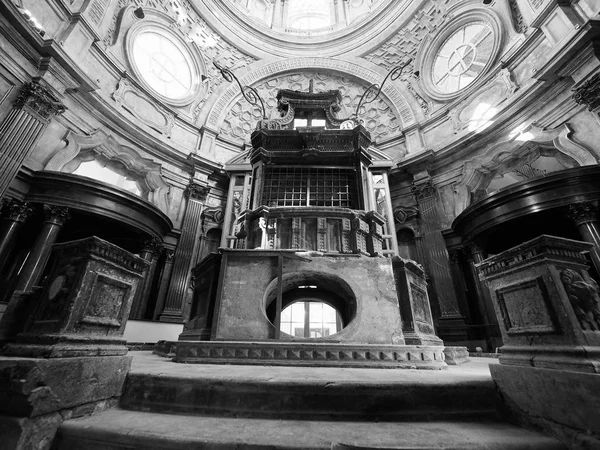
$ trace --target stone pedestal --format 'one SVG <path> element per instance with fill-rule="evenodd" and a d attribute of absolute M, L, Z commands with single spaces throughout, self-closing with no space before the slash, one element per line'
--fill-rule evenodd
<path fill-rule="evenodd" d="M 126 343 L 122 336 L 131 305 L 147 262 L 99 238 L 91 238 L 55 245 L 53 249 L 53 264 L 36 306 L 22 332 L 17 337 L 15 343 L 7 345 L 3 350 L 3 354 L 34 357 L 64 357 L 110 355 L 125 355 L 127 351 Z"/>
<path fill-rule="evenodd" d="M 23 332 L 17 335 L 16 342 L 3 346 L 0 358 L 0 434 L 8 448 L 19 450 L 32 449 L 45 450 L 49 449 L 59 426 L 64 420 L 97 412 L 117 404 L 131 363 L 122 335 L 133 299 L 148 262 L 96 237 L 53 246 L 53 262 L 46 283 L 35 297 L 33 306 Z"/>
<path fill-rule="evenodd" d="M 512 421 L 541 429 L 569 443 L 569 448 L 600 448 L 600 424 L 598 420 L 600 375 L 600 302 L 597 283 L 588 276 L 585 254 L 594 244 L 543 235 L 486 260 L 478 265 L 483 280 L 489 285 L 500 322 L 505 345 L 501 349 L 500 364 L 490 366 L 491 373 L 503 400 L 504 411 Z"/>
<path fill-rule="evenodd" d="M 403 326 L 402 327 L 406 344 L 415 345 L 443 345 L 443 341 L 436 336 L 427 290 L 427 284 L 423 268 L 414 261 L 404 259 L 400 257 L 393 257 L 392 261 Z"/>
<path fill-rule="evenodd" d="M 500 360 L 502 364 L 542 367 L 596 373 L 600 372 L 600 301 L 598 295 L 598 285 L 589 277 L 584 253 L 592 249 L 592 244 L 544 235 L 485 260 L 478 267 L 483 281 L 488 284 L 501 325 L 501 330 L 504 343 Z"/>

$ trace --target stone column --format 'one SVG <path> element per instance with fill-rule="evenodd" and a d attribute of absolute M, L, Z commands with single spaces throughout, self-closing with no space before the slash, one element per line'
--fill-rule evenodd
<path fill-rule="evenodd" d="M 474 290 L 474 295 L 480 312 L 481 318 L 486 326 L 486 337 L 490 340 L 489 344 L 491 348 L 489 350 L 494 351 L 500 344 L 499 340 L 500 334 L 498 326 L 498 322 L 489 290 L 486 285 L 481 282 L 478 270 L 476 266 L 484 260 L 485 256 L 482 249 L 470 239 L 466 239 L 464 243 L 467 250 L 466 252 L 468 267 L 468 275 Z"/>
<path fill-rule="evenodd" d="M 43 205 L 45 219 L 42 228 L 33 245 L 30 253 L 26 260 L 17 280 L 15 291 L 29 291 L 39 282 L 52 250 L 54 244 L 63 225 L 69 218 L 68 208 L 51 205 Z"/>
<path fill-rule="evenodd" d="M 63 113 L 66 109 L 64 105 L 47 89 L 36 82 L 30 82 L 24 84 L 12 110 L 0 125 L 0 199 L 4 196 L 10 184 L 15 177 L 23 163 L 29 156 L 53 116 Z"/>
<path fill-rule="evenodd" d="M 4 268 L 14 244 L 19 231 L 25 221 L 32 215 L 33 211 L 29 203 L 13 199 L 9 200 L 5 199 L 2 204 L 2 229 L 0 232 L 0 272 Z"/>
<path fill-rule="evenodd" d="M 173 270 L 167 295 L 163 311 L 160 316 L 160 321 L 179 323 L 183 321 L 183 312 L 184 302 L 187 298 L 195 245 L 200 229 L 201 215 L 206 197 L 211 188 L 192 182 L 186 190 L 186 196 L 188 200 L 186 211 L 183 220 L 181 235 L 175 252 Z"/>
<path fill-rule="evenodd" d="M 434 286 L 440 310 L 440 316 L 438 322 L 438 335 L 443 339 L 449 339 L 457 341 L 466 339 L 466 325 L 463 317 L 460 312 L 450 269 L 449 257 L 444 237 L 441 232 L 441 221 L 437 203 L 437 191 L 430 177 L 429 178 L 423 182 L 413 185 L 412 190 L 418 205 L 421 221 L 422 240 L 425 248 L 427 264 L 427 268 Z"/>
<path fill-rule="evenodd" d="M 154 311 L 152 316 L 152 320 L 157 321 L 164 308 L 166 297 L 168 290 L 171 273 L 172 275 L 174 251 L 171 249 L 164 248 L 164 261 L 160 268 L 159 273 L 157 276 L 159 278 L 158 289 Z"/>
<path fill-rule="evenodd" d="M 150 264 L 144 273 L 141 287 L 138 291 L 132 306 L 129 318 L 134 319 L 143 319 L 146 314 L 148 299 L 150 295 L 156 271 L 158 260 L 163 249 L 163 241 L 154 237 L 144 242 L 140 256 L 143 259 Z"/>
<path fill-rule="evenodd" d="M 575 224 L 583 240 L 594 245 L 589 254 L 592 260 L 596 272 L 600 277 L 600 228 L 598 222 L 598 201 L 586 202 L 569 205 L 567 215 Z"/>

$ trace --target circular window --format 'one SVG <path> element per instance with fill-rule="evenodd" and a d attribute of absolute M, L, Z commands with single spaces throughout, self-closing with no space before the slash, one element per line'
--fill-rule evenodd
<path fill-rule="evenodd" d="M 143 85 L 164 101 L 176 105 L 184 105 L 192 101 L 197 95 L 199 75 L 202 73 L 201 64 L 192 54 L 183 41 L 178 38 L 169 30 L 157 25 L 147 26 L 133 28 L 129 37 L 127 46 L 129 59 L 136 75 Z"/>
<path fill-rule="evenodd" d="M 485 23 L 472 23 L 462 26 L 457 30 L 443 43 L 435 56 L 432 73 L 432 81 L 436 89 L 443 93 L 452 93 L 460 91 L 469 85 L 480 75 L 491 59 L 494 39 L 493 33 L 489 25 Z"/>
<path fill-rule="evenodd" d="M 424 90 L 434 99 L 443 101 L 454 98 L 457 94 L 462 93 L 468 88 L 474 86 L 476 81 L 489 69 L 500 49 L 500 24 L 492 14 L 477 11 L 460 16 L 441 30 L 431 43 L 426 43 L 419 62 L 420 72 L 425 75 L 422 79 Z"/>

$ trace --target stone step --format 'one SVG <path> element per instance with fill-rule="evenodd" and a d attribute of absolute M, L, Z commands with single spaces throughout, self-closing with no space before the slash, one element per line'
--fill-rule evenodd
<path fill-rule="evenodd" d="M 147 450 L 208 449 L 212 450 L 289 449 L 314 449 L 331 450 L 355 449 L 421 450 L 425 449 L 550 450 L 565 450 L 564 446 L 553 439 L 503 423 L 488 421 L 451 421 L 429 422 L 416 421 L 395 423 L 387 422 L 335 422 L 189 416 L 174 415 L 114 409 L 95 416 L 65 422 L 59 430 L 55 449 L 60 450 Z"/>
<path fill-rule="evenodd" d="M 446 370 L 363 369 L 353 368 L 316 368 L 265 366 L 177 364 L 155 355 L 137 352 L 119 405 L 124 409 L 163 413 L 285 419 L 389 421 L 394 420 L 434 420 L 473 417 L 495 417 L 497 397 L 487 364 L 497 362 L 489 359 L 475 360 L 465 365 L 450 367 Z"/>

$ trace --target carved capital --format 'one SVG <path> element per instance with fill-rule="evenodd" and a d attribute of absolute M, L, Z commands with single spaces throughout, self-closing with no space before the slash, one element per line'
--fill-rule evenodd
<path fill-rule="evenodd" d="M 43 205 L 44 215 L 44 222 L 54 224 L 59 226 L 63 226 L 70 218 L 69 209 L 66 207 L 45 204 Z"/>
<path fill-rule="evenodd" d="M 1 210 L 2 218 L 13 221 L 22 223 L 26 221 L 33 213 L 33 209 L 28 202 L 24 202 L 19 200 L 14 199 L 6 200 L 3 200 Z"/>
<path fill-rule="evenodd" d="M 458 264 L 460 261 L 463 255 L 465 255 L 465 249 L 461 248 L 451 248 L 453 249 L 448 249 L 448 253 L 450 262 L 453 264 Z"/>
<path fill-rule="evenodd" d="M 464 254 L 468 261 L 473 261 L 485 259 L 483 251 L 479 245 L 474 241 L 472 237 L 467 236 L 467 237 L 463 239 L 463 250 Z"/>
<path fill-rule="evenodd" d="M 587 222 L 594 222 L 598 220 L 598 201 L 592 201 L 590 202 L 585 202 L 573 204 L 568 206 L 567 217 L 572 220 L 575 224 L 577 226 Z"/>
<path fill-rule="evenodd" d="M 156 238 L 151 238 L 153 239 L 146 240 L 143 244 L 142 248 L 142 252 L 146 252 L 151 253 L 154 257 L 158 258 L 163 250 L 163 240 Z"/>
<path fill-rule="evenodd" d="M 186 187 L 185 194 L 188 199 L 193 199 L 201 202 L 205 201 L 207 196 L 210 191 L 210 187 L 193 182 L 192 182 Z"/>
<path fill-rule="evenodd" d="M 174 255 L 174 250 L 165 248 L 162 249 L 164 256 L 165 254 L 166 262 L 168 263 L 172 262 Z"/>
<path fill-rule="evenodd" d="M 42 117 L 47 120 L 51 119 L 55 115 L 59 115 L 65 112 L 67 108 L 51 92 L 51 91 L 36 82 L 28 82 L 23 85 L 14 106 L 22 108 L 28 107 Z"/>
<path fill-rule="evenodd" d="M 436 188 L 433 184 L 432 178 L 428 178 L 426 181 L 416 184 L 415 182 L 411 187 L 411 191 L 415 197 L 417 201 L 428 199 L 434 197 L 436 193 Z"/>
<path fill-rule="evenodd" d="M 587 81 L 581 86 L 573 90 L 572 99 L 578 104 L 586 105 L 591 112 L 600 106 L 600 74 L 595 74 L 592 78 Z"/>

